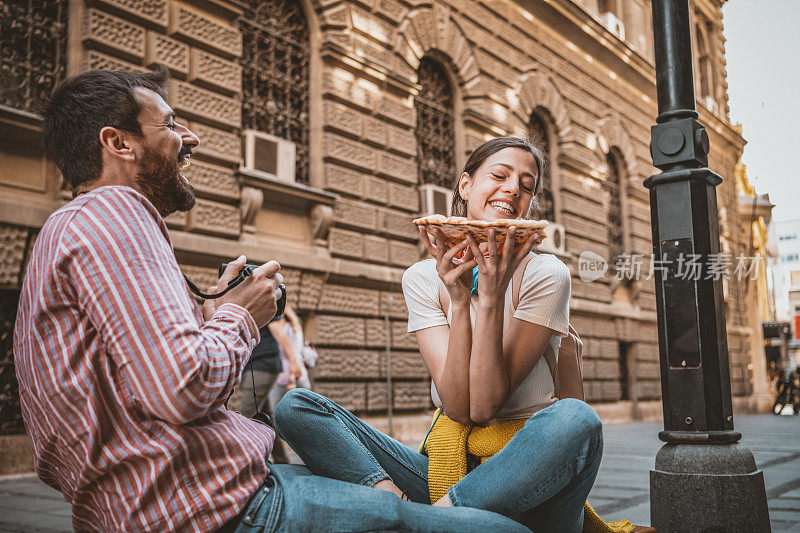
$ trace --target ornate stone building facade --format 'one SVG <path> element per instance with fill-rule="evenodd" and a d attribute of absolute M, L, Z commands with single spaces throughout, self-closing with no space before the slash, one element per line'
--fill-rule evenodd
<path fill-rule="evenodd" d="M 185 272 L 201 287 L 211 284 L 218 264 L 243 252 L 253 262 L 277 259 L 284 267 L 290 302 L 306 321 L 307 336 L 318 346 L 317 390 L 363 415 L 384 416 L 389 396 L 396 415 L 426 412 L 430 407 L 428 379 L 413 336 L 406 333 L 406 311 L 399 283 L 403 270 L 421 257 L 412 218 L 422 210 L 419 187 L 427 183 L 449 188 L 472 148 L 496 135 L 531 135 L 546 144 L 550 162 L 538 214 L 565 228 L 557 254 L 574 272 L 570 319 L 585 341 L 584 373 L 588 401 L 622 418 L 661 415 L 654 287 L 652 280 L 614 280 L 615 258 L 622 253 L 651 256 L 648 194 L 641 182 L 653 173 L 648 148 L 650 127 L 657 113 L 649 4 L 646 0 L 428 0 L 48 0 L 34 3 L 0 0 L 0 226 L 3 352 L 0 373 L 3 433 L 22 432 L 15 405 L 10 329 L 27 255 L 46 216 L 70 198 L 42 147 L 37 106 L 59 78 L 92 68 L 142 70 L 161 62 L 171 70 L 170 103 L 202 140 L 188 175 L 199 193 L 192 213 L 168 217 L 177 257 Z M 693 10 L 699 113 L 711 136 L 711 167 L 727 179 L 717 190 L 724 245 L 732 254 L 741 251 L 741 222 L 732 177 L 745 141 L 728 120 L 720 0 L 695 0 Z M 751 394 L 747 352 L 752 332 L 735 302 L 746 288 L 732 281 L 726 284 L 732 381 L 737 406 Z M 294 181 L 246 168 L 241 140 L 250 130 L 292 142 Z M 577 257 L 587 249 L 611 260 L 609 274 L 587 284 L 577 277 Z M 391 353 L 392 394 L 387 395 L 387 346 Z"/>

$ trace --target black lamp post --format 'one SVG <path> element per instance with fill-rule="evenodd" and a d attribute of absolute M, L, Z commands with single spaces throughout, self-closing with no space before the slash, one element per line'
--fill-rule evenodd
<path fill-rule="evenodd" d="M 658 435 L 666 444 L 659 450 L 651 476 L 651 522 L 659 532 L 686 531 L 770 531 L 763 473 L 756 469 L 752 453 L 738 442 L 742 435 L 734 430 L 722 286 L 718 276 L 706 276 L 709 255 L 719 253 L 719 232 L 715 188 L 723 179 L 708 168 L 709 139 L 695 109 L 688 0 L 652 0 L 659 116 L 651 131 L 651 153 L 654 165 L 663 171 L 643 182 L 650 191 L 651 215 L 654 255 L 664 269 L 655 269 L 664 428 Z M 702 266 L 698 275 L 685 275 L 682 259 L 700 255 Z"/>

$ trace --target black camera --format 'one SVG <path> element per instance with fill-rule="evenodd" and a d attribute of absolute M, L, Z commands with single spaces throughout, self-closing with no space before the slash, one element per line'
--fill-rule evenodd
<path fill-rule="evenodd" d="M 284 313 L 287 299 L 287 292 L 284 284 L 280 284 L 278 287 L 281 291 L 281 295 L 277 302 L 277 310 L 275 316 L 272 321 L 282 318 Z M 229 287 L 237 285 L 253 273 L 254 270 L 261 265 L 245 264 L 238 276 L 231 281 L 228 285 Z M 228 263 L 223 263 L 219 269 L 219 276 L 221 277 L 228 265 Z"/>

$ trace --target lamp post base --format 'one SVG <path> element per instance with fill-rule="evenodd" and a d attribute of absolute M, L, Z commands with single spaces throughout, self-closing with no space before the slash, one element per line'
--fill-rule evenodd
<path fill-rule="evenodd" d="M 751 451 L 740 444 L 666 444 L 657 453 L 654 470 L 650 471 L 651 524 L 660 532 L 771 532 L 763 473 L 757 468 Z"/>

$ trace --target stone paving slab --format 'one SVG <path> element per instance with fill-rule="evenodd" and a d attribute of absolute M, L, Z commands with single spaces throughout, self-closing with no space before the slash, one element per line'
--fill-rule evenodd
<path fill-rule="evenodd" d="M 663 444 L 656 436 L 662 427 L 660 423 L 629 423 L 617 425 L 609 425 L 604 428 L 604 454 L 597 481 L 588 500 L 605 520 L 628 519 L 637 524 L 649 525 L 649 471 L 653 466 L 656 452 Z M 764 472 L 773 533 L 800 533 L 800 417 L 764 415 L 736 417 L 736 429 L 743 433 L 742 443 L 752 451 L 758 465 Z M 32 476 L 0 479 L 0 532 L 38 532 L 51 533 L 71 530 L 70 508 L 59 493 Z"/>

